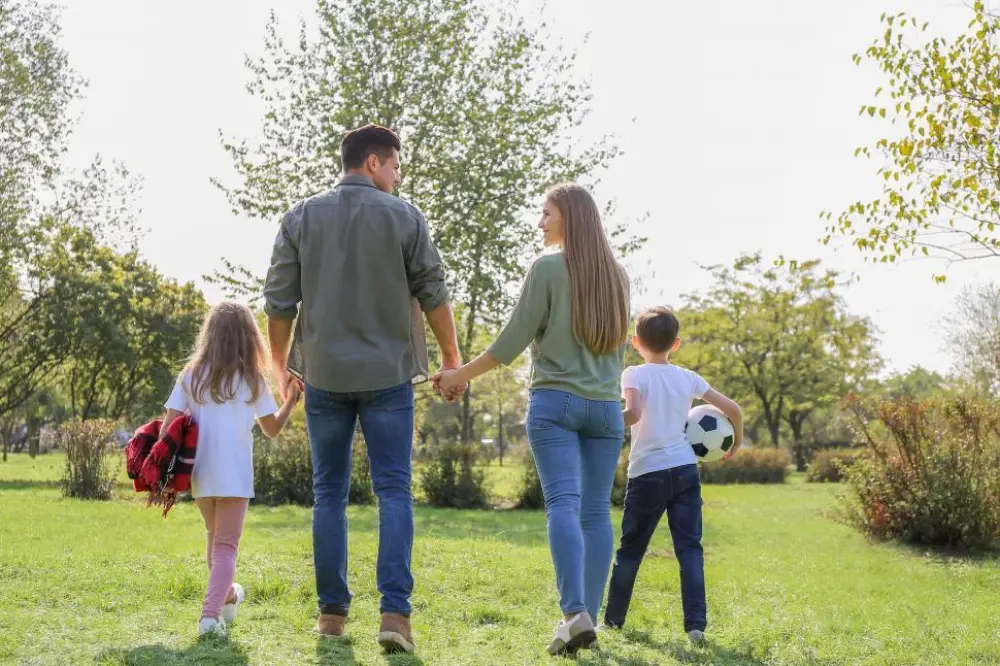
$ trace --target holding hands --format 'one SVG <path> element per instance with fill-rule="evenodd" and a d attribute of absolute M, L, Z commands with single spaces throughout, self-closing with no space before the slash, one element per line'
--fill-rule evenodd
<path fill-rule="evenodd" d="M 435 390 L 445 401 L 450 403 L 454 402 L 467 391 L 468 382 L 461 377 L 461 368 L 454 366 L 446 366 L 442 367 L 440 371 L 432 377 L 432 382 Z"/>

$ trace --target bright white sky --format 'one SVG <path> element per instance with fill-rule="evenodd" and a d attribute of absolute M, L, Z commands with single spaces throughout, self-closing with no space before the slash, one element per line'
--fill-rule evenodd
<path fill-rule="evenodd" d="M 952 266 L 946 286 L 931 283 L 937 265 L 921 260 L 894 267 L 866 264 L 856 251 L 842 243 L 838 250 L 821 246 L 820 210 L 840 210 L 849 201 L 874 197 L 880 189 L 872 164 L 853 158 L 854 147 L 877 139 L 886 128 L 856 111 L 882 82 L 872 66 L 855 67 L 850 55 L 863 50 L 880 32 L 881 11 L 907 11 L 932 22 L 932 30 L 952 34 L 970 17 L 959 0 L 842 0 L 822 3 L 793 0 L 699 2 L 547 0 L 545 15 L 554 34 L 579 50 L 582 65 L 592 78 L 594 115 L 588 127 L 595 135 L 615 131 L 626 152 L 602 178 L 598 197 L 616 199 L 624 220 L 651 214 L 644 230 L 651 242 L 637 262 L 647 288 L 641 302 L 679 303 L 681 294 L 707 287 L 708 280 L 697 264 L 728 263 L 740 253 L 763 249 L 767 257 L 821 258 L 830 267 L 862 277 L 847 295 L 852 311 L 870 316 L 881 331 L 882 351 L 894 369 L 919 364 L 945 372 L 951 364 L 940 327 L 962 286 L 1000 278 L 1000 261 Z M 245 93 L 244 54 L 260 52 L 269 11 L 277 5 L 286 30 L 295 33 L 299 16 L 312 19 L 314 0 L 223 0 L 152 3 L 129 0 L 64 0 L 64 42 L 74 65 L 90 82 L 70 156 L 81 167 L 97 153 L 124 163 L 144 178 L 140 223 L 149 230 L 142 243 L 142 252 L 169 276 L 198 282 L 227 258 L 264 273 L 276 224 L 233 217 L 223 195 L 209 183 L 210 176 L 233 180 L 233 167 L 219 145 L 218 132 L 252 138 L 260 132 L 260 108 Z M 522 11 L 534 17 L 539 0 L 521 0 Z M 209 300 L 221 299 L 220 291 L 206 285 Z"/>

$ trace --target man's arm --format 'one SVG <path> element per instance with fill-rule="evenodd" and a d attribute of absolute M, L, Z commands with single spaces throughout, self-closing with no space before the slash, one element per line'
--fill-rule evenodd
<path fill-rule="evenodd" d="M 439 252 L 433 243 L 427 223 L 419 211 L 414 210 L 416 224 L 404 256 L 408 284 L 411 294 L 417 299 L 440 348 L 443 370 L 458 368 L 461 364 L 461 358 L 454 319 L 454 314 L 445 280 L 445 276 Z M 449 395 L 445 398 L 452 399 L 458 395 Z M 435 380 L 435 388 L 439 388 L 438 381 Z"/>
<path fill-rule="evenodd" d="M 269 316 L 267 328 L 273 372 L 278 384 L 279 393 L 284 401 L 287 396 L 287 388 L 293 377 L 287 368 L 288 357 L 290 342 L 292 336 L 293 320 Z"/>
<path fill-rule="evenodd" d="M 297 240 L 297 232 L 301 205 L 288 212 L 282 221 L 273 246 L 271 262 L 264 285 L 265 312 L 268 316 L 268 333 L 273 371 L 283 400 L 291 377 L 286 367 L 293 324 L 302 298 L 301 287 L 301 270 Z"/>
<path fill-rule="evenodd" d="M 445 303 L 424 314 L 441 350 L 442 366 L 447 369 L 461 367 L 461 357 L 454 318 L 453 308 L 450 303 Z"/>

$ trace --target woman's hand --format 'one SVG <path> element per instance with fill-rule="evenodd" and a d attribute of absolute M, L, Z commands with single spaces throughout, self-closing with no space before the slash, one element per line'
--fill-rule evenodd
<path fill-rule="evenodd" d="M 460 370 L 455 369 L 443 370 L 434 377 L 434 383 L 443 397 L 448 400 L 453 400 L 463 393 L 467 387 L 466 383 L 461 380 L 460 374 Z"/>

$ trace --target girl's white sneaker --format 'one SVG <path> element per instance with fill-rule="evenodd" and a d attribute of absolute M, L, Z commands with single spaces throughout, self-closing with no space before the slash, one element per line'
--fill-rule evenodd
<path fill-rule="evenodd" d="M 198 628 L 198 637 L 206 635 L 214 635 L 225 636 L 225 624 L 221 619 L 211 618 L 202 618 L 199 623 Z"/>
<path fill-rule="evenodd" d="M 231 623 L 236 619 L 238 607 L 245 599 L 245 592 L 243 587 L 237 583 L 233 583 L 233 589 L 235 593 L 236 600 L 232 603 L 228 603 L 223 606 L 222 613 L 222 620 L 226 623 Z"/>

